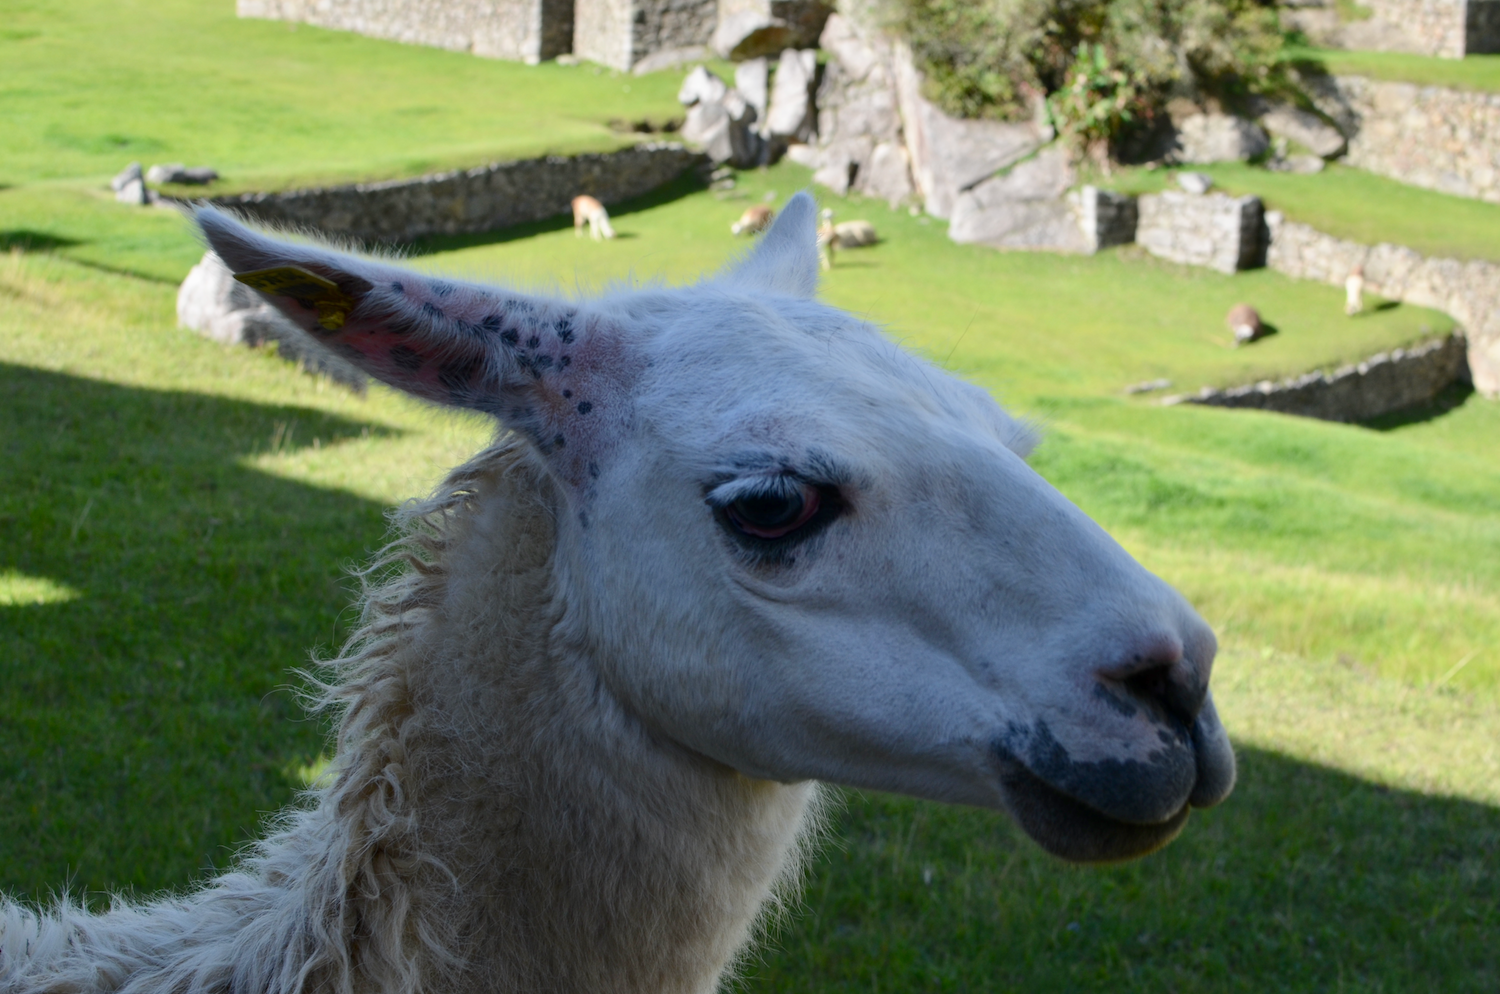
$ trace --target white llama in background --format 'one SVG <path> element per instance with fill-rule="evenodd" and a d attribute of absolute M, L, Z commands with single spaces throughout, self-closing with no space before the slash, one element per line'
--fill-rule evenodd
<path fill-rule="evenodd" d="M 592 196 L 580 195 L 571 200 L 576 236 L 581 236 L 585 223 L 589 226 L 591 237 L 595 240 L 615 238 L 615 233 L 611 226 L 607 210 L 601 202 Z"/>
<path fill-rule="evenodd" d="M 1007 810 L 1042 847 L 1074 861 L 1130 859 L 1166 844 L 1196 808 L 1219 802 L 1233 786 L 1234 758 L 1207 691 L 1216 640 L 1197 614 L 1023 462 L 1033 436 L 981 391 L 898 349 L 873 327 L 813 300 L 818 270 L 813 201 L 799 194 L 741 264 L 693 286 L 623 291 L 576 303 L 446 280 L 253 233 L 207 208 L 197 219 L 222 260 L 315 337 L 380 379 L 423 398 L 494 414 L 499 438 L 404 516 L 405 533 L 366 576 L 405 571 L 367 590 L 362 628 L 340 660 L 326 699 L 343 708 L 331 776 L 240 863 L 195 893 L 91 914 L 65 905 L 44 914 L 0 905 L 0 989 L 9 994 L 236 994 L 476 992 L 707 994 L 746 942 L 762 910 L 791 879 L 821 781 Z"/>

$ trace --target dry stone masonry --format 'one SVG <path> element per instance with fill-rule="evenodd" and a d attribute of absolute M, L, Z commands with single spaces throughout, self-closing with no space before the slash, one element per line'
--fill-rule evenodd
<path fill-rule="evenodd" d="M 1409 248 L 1384 243 L 1370 246 L 1339 239 L 1302 224 L 1286 220 L 1278 211 L 1265 215 L 1270 238 L 1266 265 L 1293 278 L 1312 280 L 1341 286 L 1355 266 L 1362 266 L 1367 290 L 1383 297 L 1445 311 L 1468 330 L 1468 366 L 1475 389 L 1486 397 L 1500 398 L 1500 266 L 1489 262 L 1426 258 Z"/>
<path fill-rule="evenodd" d="M 1339 422 L 1362 422 L 1387 414 L 1427 404 L 1453 383 L 1467 380 L 1465 337 L 1459 332 L 1445 338 L 1376 355 L 1361 362 L 1341 367 L 1330 373 L 1315 372 L 1278 382 L 1269 381 L 1223 390 L 1206 387 L 1196 396 L 1164 398 L 1163 404 L 1187 403 L 1226 407 L 1257 409 Z"/>
<path fill-rule="evenodd" d="M 1206 267 L 1229 273 L 1262 265 L 1264 260 L 1263 209 L 1259 197 L 1233 197 L 1220 193 L 1195 194 L 1173 190 L 1139 197 L 1135 241 L 1152 254 L 1175 262 Z"/>
<path fill-rule="evenodd" d="M 1362 0 L 1358 5 L 1368 11 L 1369 17 L 1351 20 L 1341 14 L 1337 0 L 1294 0 L 1283 3 L 1282 25 L 1300 30 L 1317 44 L 1360 50 L 1405 52 L 1449 58 L 1500 51 L 1500 3 L 1495 0 Z"/>
<path fill-rule="evenodd" d="M 284 20 L 349 31 L 384 39 L 473 53 L 482 56 L 535 63 L 568 52 L 572 47 L 574 0 L 237 0 L 236 9 L 240 17 Z"/>
<path fill-rule="evenodd" d="M 397 243 L 435 235 L 483 232 L 568 213 L 573 197 L 586 192 L 607 205 L 644 194 L 674 179 L 703 159 L 677 143 L 642 144 L 610 153 L 529 159 L 405 180 L 215 198 L 214 202 L 266 223 L 311 228 L 331 235 L 371 243 Z"/>

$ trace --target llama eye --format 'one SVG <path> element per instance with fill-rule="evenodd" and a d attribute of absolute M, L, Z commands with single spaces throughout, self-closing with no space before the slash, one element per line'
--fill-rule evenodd
<path fill-rule="evenodd" d="M 787 536 L 805 524 L 817 514 L 821 503 L 819 490 L 803 483 L 799 488 L 780 493 L 767 493 L 748 495 L 735 500 L 725 508 L 725 513 L 732 525 L 746 535 L 766 539 L 777 539 Z"/>

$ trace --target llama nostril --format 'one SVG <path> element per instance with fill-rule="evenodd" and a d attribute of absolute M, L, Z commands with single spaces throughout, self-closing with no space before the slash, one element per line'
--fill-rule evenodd
<path fill-rule="evenodd" d="M 1181 641 L 1175 638 L 1164 637 L 1150 641 L 1124 663 L 1099 674 L 1106 679 L 1125 689 L 1132 698 L 1147 705 L 1186 726 L 1191 726 L 1202 707 L 1206 694 L 1206 681 L 1199 679 L 1195 665 L 1185 657 Z"/>

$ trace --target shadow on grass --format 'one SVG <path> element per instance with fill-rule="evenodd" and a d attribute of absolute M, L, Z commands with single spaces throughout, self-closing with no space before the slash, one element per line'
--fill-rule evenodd
<path fill-rule="evenodd" d="M 572 214 L 560 214 L 550 218 L 489 232 L 426 238 L 401 246 L 402 254 L 411 257 L 511 242 L 549 233 L 563 231 L 572 227 Z M 677 179 L 644 195 L 609 207 L 609 213 L 612 220 L 659 207 L 705 189 L 706 185 L 694 170 L 689 170 Z M 632 234 L 621 233 L 622 237 L 636 237 Z"/>
<path fill-rule="evenodd" d="M 1363 423 L 1365 427 L 1384 432 L 1391 431 L 1407 426 L 1431 421 L 1446 415 L 1466 404 L 1475 393 L 1472 385 L 1468 383 L 1452 383 L 1428 403 L 1387 414 Z"/>
<path fill-rule="evenodd" d="M 1258 991 L 1493 991 L 1500 987 L 1500 946 L 1492 942 L 1500 923 L 1500 808 L 1382 787 L 1350 775 L 1259 749 L 1240 749 L 1241 784 L 1224 806 L 1194 815 L 1181 837 L 1157 855 L 1114 867 L 1072 868 L 1040 853 L 1003 815 L 884 796 L 846 793 L 847 806 L 832 818 L 835 837 L 808 874 L 803 909 L 778 930 L 736 991 Z"/>
<path fill-rule="evenodd" d="M 73 247 L 82 243 L 78 240 L 25 229 L 0 229 L 0 251 L 45 252 L 61 248 Z"/>
<path fill-rule="evenodd" d="M 287 803 L 295 791 L 282 769 L 319 753 L 325 735 L 285 689 L 311 648 L 337 646 L 349 622 L 350 588 L 340 567 L 366 557 L 386 532 L 381 505 L 343 493 L 290 482 L 240 465 L 249 454 L 347 442 L 390 430 L 304 408 L 262 405 L 197 394 L 136 389 L 0 363 L 0 572 L 72 589 L 76 599 L 0 608 L 0 891 L 41 899 L 55 886 L 156 888 L 183 885 L 244 841 L 262 815 Z"/>

